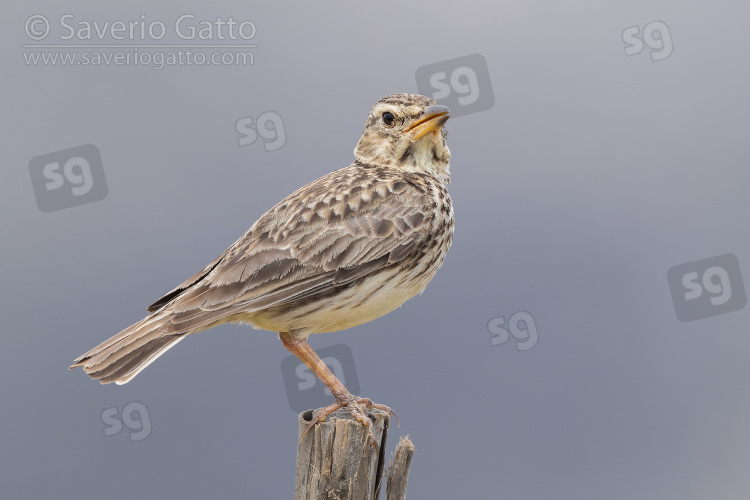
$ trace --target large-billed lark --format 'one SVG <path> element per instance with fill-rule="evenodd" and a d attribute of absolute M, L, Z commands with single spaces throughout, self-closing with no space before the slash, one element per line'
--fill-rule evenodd
<path fill-rule="evenodd" d="M 345 405 L 362 424 L 371 425 L 365 410 L 373 407 L 392 413 L 389 408 L 351 394 L 307 343 L 309 334 L 344 330 L 385 315 L 423 291 L 442 264 L 453 238 L 453 209 L 448 192 L 450 155 L 443 126 L 449 117 L 449 109 L 422 95 L 396 94 L 379 100 L 372 108 L 355 151 L 353 164 L 324 176 L 294 192 L 259 218 L 248 231 L 215 260 L 150 306 L 148 316 L 77 358 L 71 368 L 81 365 L 87 374 L 103 383 L 124 384 L 186 336 L 225 323 L 246 323 L 256 328 L 279 332 L 280 341 L 315 373 L 334 395 L 335 403 L 316 412 L 310 426 Z"/>

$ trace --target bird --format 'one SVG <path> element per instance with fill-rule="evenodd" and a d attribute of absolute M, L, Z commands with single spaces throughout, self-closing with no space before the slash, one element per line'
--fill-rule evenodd
<path fill-rule="evenodd" d="M 235 243 L 209 264 L 149 306 L 146 317 L 75 359 L 70 369 L 80 366 L 92 378 L 107 383 L 125 384 L 186 336 L 226 323 L 247 324 L 255 328 L 277 332 L 283 346 L 301 360 L 330 390 L 335 403 L 315 411 L 306 431 L 338 409 L 346 406 L 355 419 L 370 428 L 370 441 L 374 443 L 368 410 L 375 408 L 395 415 L 389 407 L 350 393 L 306 341 L 311 334 L 345 330 L 386 315 L 423 291 L 443 263 L 454 236 L 454 209 L 447 189 L 450 182 L 450 156 L 444 126 L 450 115 L 450 109 L 423 95 L 400 93 L 381 98 L 370 111 L 350 165 L 330 173 L 293 192 L 261 216 Z"/>

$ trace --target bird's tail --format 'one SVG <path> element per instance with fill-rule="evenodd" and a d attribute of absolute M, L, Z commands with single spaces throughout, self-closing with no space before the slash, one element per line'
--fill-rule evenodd
<path fill-rule="evenodd" d="M 127 383 L 141 371 L 165 352 L 185 337 L 188 332 L 169 332 L 169 315 L 162 312 L 158 312 L 136 323 L 77 358 L 71 368 L 82 366 L 85 372 L 94 379 L 98 379 L 103 384 L 114 382 L 119 385 Z"/>

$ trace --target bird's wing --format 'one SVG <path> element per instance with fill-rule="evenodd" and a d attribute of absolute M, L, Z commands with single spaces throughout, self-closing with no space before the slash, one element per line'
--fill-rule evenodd
<path fill-rule="evenodd" d="M 309 300 L 320 294 L 330 294 L 335 289 L 401 260 L 419 250 L 429 242 L 434 200 L 418 182 L 405 182 L 403 174 L 380 172 L 377 182 L 373 182 L 372 172 L 365 176 L 360 167 L 348 167 L 325 176 L 292 194 L 268 212 L 220 257 L 194 276 L 156 302 L 149 310 L 155 310 L 167 306 L 171 313 L 172 331 L 200 330 L 236 313 L 254 311 L 299 300 Z"/>
<path fill-rule="evenodd" d="M 147 311 L 152 313 L 158 311 L 163 306 L 184 291 L 204 278 L 208 273 L 214 269 L 225 256 L 226 252 L 213 261 L 200 271 L 179 285 L 152 304 L 147 309 Z"/>

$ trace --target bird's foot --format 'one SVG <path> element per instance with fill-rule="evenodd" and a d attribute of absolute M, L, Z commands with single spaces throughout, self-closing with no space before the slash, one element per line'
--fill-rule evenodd
<path fill-rule="evenodd" d="M 372 429 L 372 422 L 366 413 L 368 410 L 375 409 L 381 410 L 391 416 L 395 417 L 399 426 L 400 424 L 398 417 L 388 406 L 374 403 L 368 398 L 360 397 L 347 393 L 342 395 L 336 395 L 334 403 L 326 407 L 318 409 L 313 413 L 313 417 L 303 432 L 300 441 L 305 435 L 316 423 L 324 421 L 330 414 L 343 407 L 347 407 L 354 418 L 368 428 L 370 443 L 378 449 Z"/>

